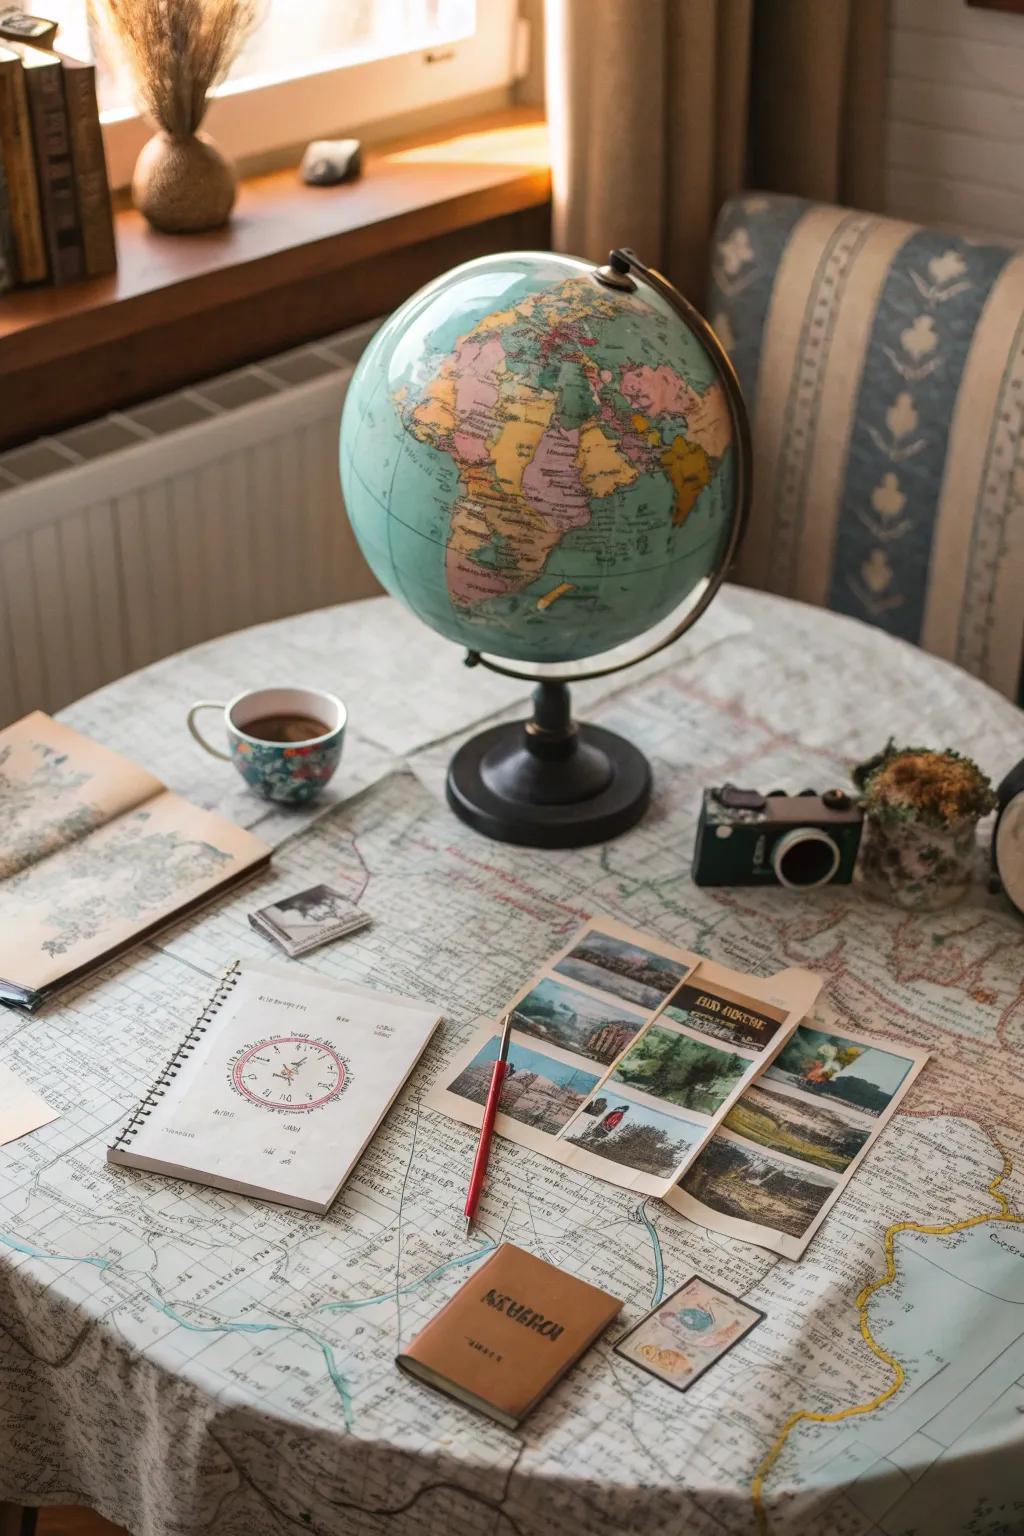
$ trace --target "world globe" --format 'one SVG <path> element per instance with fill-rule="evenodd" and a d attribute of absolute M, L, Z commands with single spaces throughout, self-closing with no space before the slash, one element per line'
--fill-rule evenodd
<path fill-rule="evenodd" d="M 622 249 L 601 266 L 553 253 L 512 253 L 471 261 L 430 283 L 398 309 L 369 342 L 352 379 L 343 414 L 340 452 L 342 487 L 350 521 L 367 562 L 385 588 L 439 634 L 467 648 L 467 662 L 536 682 L 532 719 L 490 726 L 463 743 L 448 766 L 447 798 L 458 817 L 492 838 L 531 846 L 567 847 L 617 836 L 644 814 L 653 780 L 645 754 L 621 734 L 571 718 L 568 681 L 618 670 L 672 641 L 700 615 L 720 586 L 742 533 L 749 496 L 749 428 L 735 373 L 710 327 L 668 281 Z"/>
<path fill-rule="evenodd" d="M 345 504 L 359 545 L 380 583 L 434 630 L 471 650 L 532 664 L 575 662 L 630 642 L 678 609 L 720 566 L 735 524 L 739 495 L 735 412 L 723 380 L 723 356 L 697 315 L 686 316 L 658 288 L 620 272 L 621 287 L 601 280 L 592 263 L 552 253 L 516 253 L 473 260 L 430 283 L 398 309 L 369 342 L 349 387 L 341 431 L 341 474 Z"/>

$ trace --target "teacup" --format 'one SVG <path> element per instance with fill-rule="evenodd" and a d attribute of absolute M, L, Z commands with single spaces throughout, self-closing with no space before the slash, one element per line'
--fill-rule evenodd
<path fill-rule="evenodd" d="M 347 713 L 344 703 L 329 693 L 305 688 L 271 687 L 242 692 L 228 703 L 200 700 L 188 710 L 187 725 L 194 738 L 210 755 L 233 763 L 250 788 L 270 800 L 291 804 L 305 803 L 319 793 L 333 776 L 341 758 Z M 311 733 L 321 726 L 323 730 L 304 739 L 271 739 L 253 733 L 252 727 L 270 722 L 296 722 L 307 721 Z M 212 709 L 222 713 L 228 742 L 227 752 L 213 745 L 201 733 L 195 721 L 199 712 Z"/>

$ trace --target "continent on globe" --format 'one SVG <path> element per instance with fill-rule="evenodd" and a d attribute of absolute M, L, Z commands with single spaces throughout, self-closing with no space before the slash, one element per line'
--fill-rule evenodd
<path fill-rule="evenodd" d="M 341 471 L 346 510 L 362 551 L 379 581 L 434 630 L 474 651 L 535 663 L 558 663 L 590 657 L 628 643 L 680 610 L 704 582 L 717 578 L 739 517 L 742 484 L 735 424 L 738 407 L 721 350 L 680 300 L 641 275 L 632 290 L 609 288 L 589 262 L 545 251 L 480 257 L 438 278 L 407 300 L 372 337 L 349 385 L 341 432 Z"/>
<path fill-rule="evenodd" d="M 570 278 L 484 317 L 458 342 L 417 398 L 405 390 L 401 400 L 408 429 L 418 438 L 450 455 L 459 472 L 460 495 L 452 508 L 446 556 L 447 589 L 453 602 L 464 607 L 521 589 L 535 580 L 566 533 L 590 523 L 592 500 L 610 495 L 660 467 L 673 487 L 672 523 L 680 527 L 709 483 L 732 438 L 731 420 L 723 389 L 716 379 L 700 394 L 668 365 L 624 364 L 617 374 L 594 359 L 601 322 L 616 318 L 617 305 L 586 278 Z M 550 607 L 549 593 L 538 600 L 538 607 Z"/>

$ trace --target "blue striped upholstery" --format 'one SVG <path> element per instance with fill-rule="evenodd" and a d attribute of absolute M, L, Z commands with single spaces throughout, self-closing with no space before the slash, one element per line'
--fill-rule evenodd
<path fill-rule="evenodd" d="M 740 580 L 861 618 L 956 662 L 1024 704 L 1024 254 L 1010 247 L 787 197 L 750 193 L 725 204 L 716 228 L 709 316 L 737 367 L 752 416 L 755 482 L 753 515 L 737 570 Z"/>

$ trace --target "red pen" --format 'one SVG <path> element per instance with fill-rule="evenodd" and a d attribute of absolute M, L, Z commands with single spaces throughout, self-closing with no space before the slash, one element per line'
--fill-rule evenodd
<path fill-rule="evenodd" d="M 480 1130 L 479 1140 L 470 1180 L 464 1212 L 466 1219 L 466 1236 L 469 1236 L 485 1180 L 493 1134 L 494 1121 L 499 1106 L 503 1084 L 507 1071 L 507 1063 L 512 1025 L 512 1013 L 507 1013 L 502 1022 L 502 1033 L 499 1053 L 494 1065 Z"/>

